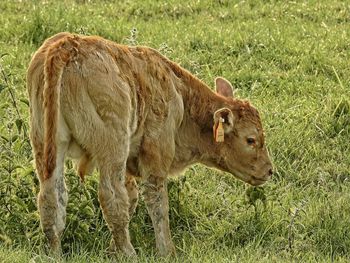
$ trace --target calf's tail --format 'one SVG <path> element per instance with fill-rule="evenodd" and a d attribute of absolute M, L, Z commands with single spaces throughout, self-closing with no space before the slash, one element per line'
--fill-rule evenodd
<path fill-rule="evenodd" d="M 57 132 L 59 109 L 60 105 L 59 101 L 61 84 L 62 75 L 65 67 L 77 53 L 79 44 L 76 36 L 67 36 L 62 39 L 54 43 L 48 48 L 44 65 L 44 80 L 45 84 L 43 92 L 44 102 L 44 179 L 49 179 L 52 175 L 56 167 L 57 149 L 56 136 Z"/>

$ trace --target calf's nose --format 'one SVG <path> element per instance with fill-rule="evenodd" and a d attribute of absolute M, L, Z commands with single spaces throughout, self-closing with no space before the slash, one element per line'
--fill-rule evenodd
<path fill-rule="evenodd" d="M 273 174 L 273 169 L 271 167 L 268 171 L 268 175 L 271 177 Z"/>

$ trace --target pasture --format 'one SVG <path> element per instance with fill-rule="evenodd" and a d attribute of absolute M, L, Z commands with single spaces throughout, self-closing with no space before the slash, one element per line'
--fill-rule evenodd
<path fill-rule="evenodd" d="M 263 0 L 241 1 L 231 0 L 142 1 L 52 0 L 1 0 L 0 5 L 0 262 L 56 262 L 45 254 L 45 241 L 40 227 L 36 199 L 39 189 L 33 166 L 33 158 L 28 136 L 28 115 L 29 109 L 25 81 L 26 69 L 33 53 L 47 37 L 62 31 L 91 35 L 99 35 L 119 43 L 153 47 L 197 76 L 213 88 L 216 75 L 226 77 L 237 89 L 237 97 L 249 99 L 259 110 L 263 121 L 268 146 L 275 170 L 272 180 L 262 187 L 253 188 L 227 174 L 197 164 L 169 181 L 170 224 L 177 251 L 177 259 L 159 259 L 156 254 L 153 228 L 142 199 L 130 224 L 131 237 L 140 262 L 295 262 L 350 262 L 350 118 L 350 5 L 344 1 L 328 0 L 294 1 Z M 67 226 L 62 239 L 63 253 L 62 262 L 112 262 L 105 252 L 110 240 L 110 234 L 103 219 L 97 196 L 98 174 L 87 177 L 85 183 L 81 184 L 70 160 L 66 162 L 66 180 L 69 191 L 69 202 L 67 212 Z M 126 258 L 119 258 L 118 262 L 133 262 Z"/>

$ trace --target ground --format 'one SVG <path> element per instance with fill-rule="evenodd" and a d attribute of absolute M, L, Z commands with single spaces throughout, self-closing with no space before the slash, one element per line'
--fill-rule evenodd
<path fill-rule="evenodd" d="M 226 174 L 197 165 L 169 182 L 171 227 L 177 249 L 178 258 L 173 261 L 208 262 L 350 262 L 350 68 L 349 64 L 350 46 L 350 7 L 345 1 L 230 1 L 226 0 L 202 1 L 105 1 L 72 0 L 58 1 L 18 1 L 2 0 L 0 4 L 0 71 L 0 262 L 55 262 L 45 252 L 43 236 L 40 229 L 36 201 L 38 183 L 33 170 L 31 149 L 28 138 L 28 103 L 25 87 L 25 72 L 31 56 L 46 37 L 62 31 L 99 35 L 120 43 L 151 46 L 189 70 L 212 87 L 215 76 L 222 76 L 231 81 L 238 90 L 237 96 L 249 99 L 261 112 L 269 149 L 275 168 L 274 178 L 262 188 L 252 188 Z M 63 262 L 108 262 L 105 252 L 110 236 L 102 217 L 97 198 L 98 174 L 88 177 L 84 186 L 80 184 L 71 162 L 67 162 L 67 179 L 70 196 L 68 209 L 67 228 L 63 236 Z M 133 243 L 142 262 L 164 262 L 155 255 L 154 233 L 142 199 L 130 226 Z"/>

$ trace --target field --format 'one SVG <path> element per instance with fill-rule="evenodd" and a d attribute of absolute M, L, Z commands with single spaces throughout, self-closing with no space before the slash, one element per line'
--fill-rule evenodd
<path fill-rule="evenodd" d="M 131 236 L 140 262 L 306 262 L 350 262 L 350 5 L 346 1 L 326 0 L 295 1 L 261 0 L 241 1 L 231 0 L 141 1 L 56 0 L 52 1 L 26 0 L 1 0 L 0 5 L 0 242 L 0 262 L 53 262 L 57 260 L 45 255 L 45 241 L 40 228 L 36 202 L 38 184 L 33 167 L 33 158 L 28 137 L 28 102 L 25 83 L 26 68 L 33 53 L 47 37 L 62 30 L 91 35 L 99 35 L 117 42 L 132 45 L 145 45 L 155 48 L 212 86 L 215 76 L 223 76 L 232 82 L 237 89 L 238 97 L 248 99 L 259 109 L 263 120 L 268 147 L 274 163 L 275 173 L 273 179 L 263 187 L 253 188 L 229 175 L 198 165 L 191 167 L 183 174 L 169 180 L 170 216 L 172 233 L 177 249 L 177 259 L 157 259 L 153 230 L 142 199 L 130 225 Z M 81 185 L 70 161 L 66 163 L 66 179 L 69 189 L 69 198 L 67 226 L 63 236 L 63 262 L 109 262 L 113 260 L 106 255 L 110 234 L 103 220 L 97 197 L 98 174 L 88 177 L 85 184 Z M 125 258 L 116 258 L 121 262 L 133 261 Z"/>

